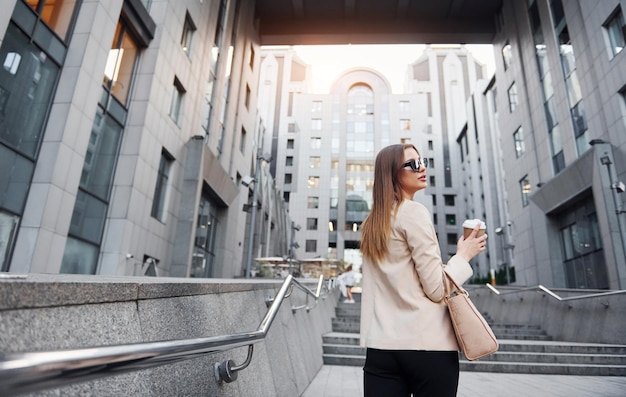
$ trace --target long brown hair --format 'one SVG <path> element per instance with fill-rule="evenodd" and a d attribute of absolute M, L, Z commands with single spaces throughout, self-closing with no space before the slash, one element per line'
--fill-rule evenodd
<path fill-rule="evenodd" d="M 383 148 L 376 157 L 374 171 L 373 196 L 373 202 L 371 211 L 362 224 L 360 249 L 364 257 L 369 259 L 376 264 L 380 263 L 387 252 L 387 244 L 391 231 L 391 223 L 392 211 L 396 211 L 403 199 L 402 188 L 399 177 L 399 173 L 404 157 L 404 150 L 411 148 L 418 152 L 413 144 L 395 144 Z"/>

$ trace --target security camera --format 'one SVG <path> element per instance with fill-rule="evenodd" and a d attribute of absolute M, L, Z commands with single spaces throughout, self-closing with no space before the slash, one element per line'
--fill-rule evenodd
<path fill-rule="evenodd" d="M 130 253 L 127 253 L 126 255 L 126 259 L 130 259 L 134 258 L 134 255 Z"/>
<path fill-rule="evenodd" d="M 242 178 L 241 182 L 244 186 L 248 187 L 253 181 L 254 183 L 254 178 L 250 176 L 246 176 Z"/>
<path fill-rule="evenodd" d="M 622 193 L 626 191 L 626 186 L 623 181 L 619 181 L 615 183 L 611 186 L 611 187 L 615 189 L 618 193 Z"/>

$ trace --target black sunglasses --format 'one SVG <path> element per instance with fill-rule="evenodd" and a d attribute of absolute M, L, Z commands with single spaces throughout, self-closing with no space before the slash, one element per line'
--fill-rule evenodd
<path fill-rule="evenodd" d="M 402 163 L 402 168 L 410 167 L 412 171 L 417 172 L 422 166 L 422 164 L 424 168 L 428 168 L 428 159 L 426 158 L 425 158 L 417 160 L 413 159 L 403 164 Z"/>

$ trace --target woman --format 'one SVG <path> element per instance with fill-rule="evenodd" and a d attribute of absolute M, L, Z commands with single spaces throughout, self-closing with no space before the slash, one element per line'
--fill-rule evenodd
<path fill-rule="evenodd" d="M 412 200 L 416 192 L 427 187 L 426 168 L 427 163 L 412 144 L 390 145 L 380 151 L 375 162 L 372 211 L 362 225 L 361 249 L 363 257 L 361 345 L 367 347 L 364 375 L 364 396 L 432 396 L 441 397 L 456 396 L 459 372 L 458 345 L 443 298 L 445 294 L 444 270 L 460 285 L 473 275 L 469 260 L 485 249 L 487 234 L 476 238 L 477 227 L 467 239 L 462 237 L 457 241 L 457 253 L 444 265 L 442 261 L 438 242 L 429 211 L 420 203 Z"/>
<path fill-rule="evenodd" d="M 352 293 L 352 289 L 355 283 L 355 274 L 352 265 L 349 265 L 345 270 L 345 271 L 342 275 L 343 281 L 345 284 L 347 299 L 344 301 L 347 303 L 355 303 Z"/>

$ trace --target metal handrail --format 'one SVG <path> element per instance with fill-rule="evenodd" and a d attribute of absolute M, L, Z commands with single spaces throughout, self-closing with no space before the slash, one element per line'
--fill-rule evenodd
<path fill-rule="evenodd" d="M 553 291 L 546 287 L 540 284 L 536 286 L 530 287 L 520 288 L 510 291 L 505 292 L 501 292 L 491 284 L 487 283 L 486 282 L 485 286 L 497 295 L 505 295 L 527 291 L 536 290 L 544 292 L 549 296 L 560 301 L 567 301 L 587 299 L 621 294 L 625 294 L 626 290 L 619 290 L 596 293 L 587 294 L 568 297 L 562 297 L 557 294 Z"/>
<path fill-rule="evenodd" d="M 216 381 L 231 382 L 237 379 L 237 373 L 248 366 L 252 357 L 253 345 L 263 340 L 267 334 L 284 299 L 291 294 L 294 285 L 303 290 L 308 295 L 312 296 L 317 304 L 318 299 L 327 297 L 322 295 L 323 276 L 320 276 L 315 294 L 291 275 L 287 275 L 276 296 L 271 301 L 265 316 L 255 331 L 218 336 L 178 340 L 174 340 L 52 351 L 17 353 L 0 353 L 0 388 L 3 396 L 12 396 L 24 393 L 59 387 L 95 379 L 159 366 L 248 345 L 248 355 L 244 363 L 236 366 L 232 360 L 215 363 L 214 368 Z"/>

